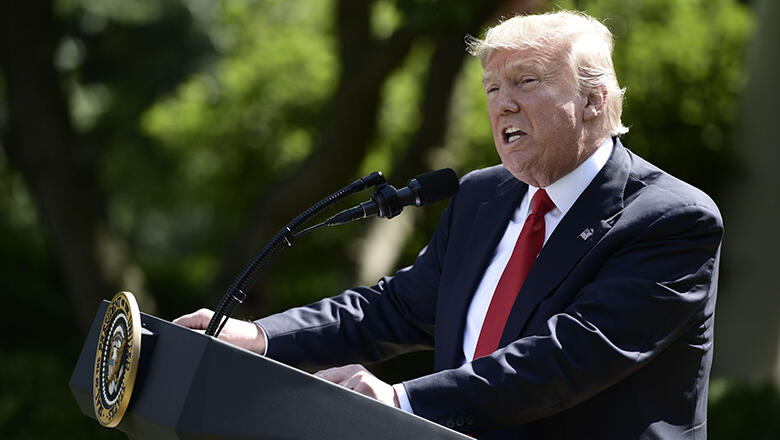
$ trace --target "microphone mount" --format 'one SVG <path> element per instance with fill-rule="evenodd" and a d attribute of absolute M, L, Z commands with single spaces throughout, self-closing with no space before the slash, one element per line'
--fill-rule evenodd
<path fill-rule="evenodd" d="M 349 209 L 344 210 L 329 218 L 325 222 L 309 229 L 314 229 L 323 225 L 332 226 L 339 225 L 376 215 L 383 218 L 392 218 L 401 213 L 404 206 L 413 205 L 418 207 L 450 197 L 458 190 L 458 178 L 452 169 L 443 169 L 419 175 L 409 181 L 407 186 L 398 190 L 394 187 L 385 183 L 378 185 L 369 200 Z"/>
<path fill-rule="evenodd" d="M 391 185 L 384 183 L 385 184 L 378 185 L 371 196 L 371 200 L 375 202 L 378 210 L 378 215 L 379 217 L 391 219 L 401 213 L 403 206 L 397 189 Z"/>

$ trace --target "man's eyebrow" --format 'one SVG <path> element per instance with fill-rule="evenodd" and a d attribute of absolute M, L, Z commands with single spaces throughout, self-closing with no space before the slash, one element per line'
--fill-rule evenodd
<path fill-rule="evenodd" d="M 523 58 L 525 59 L 516 60 L 511 62 L 506 66 L 505 70 L 509 72 L 521 72 L 540 73 L 543 69 L 543 64 L 541 61 L 531 58 Z M 483 86 L 497 77 L 494 71 L 486 71 L 482 77 Z"/>
<path fill-rule="evenodd" d="M 495 75 L 493 71 L 487 71 L 483 74 L 482 79 L 482 84 L 484 85 L 491 81 L 495 78 Z"/>

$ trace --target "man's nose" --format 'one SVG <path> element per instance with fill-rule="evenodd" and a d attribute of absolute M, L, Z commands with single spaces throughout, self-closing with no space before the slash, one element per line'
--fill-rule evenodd
<path fill-rule="evenodd" d="M 513 113 L 519 111 L 520 107 L 516 99 L 511 95 L 513 94 L 503 91 L 499 91 L 499 108 L 502 113 Z"/>

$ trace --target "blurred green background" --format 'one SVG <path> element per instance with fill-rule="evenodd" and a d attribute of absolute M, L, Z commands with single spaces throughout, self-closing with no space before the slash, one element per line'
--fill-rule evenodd
<path fill-rule="evenodd" d="M 668 171 L 706 190 L 720 205 L 726 223 L 716 327 L 715 359 L 710 394 L 709 432 L 712 438 L 780 438 L 779 282 L 774 271 L 778 245 L 780 125 L 777 114 L 780 42 L 778 2 L 725 0 L 481 0 L 42 0 L 0 2 L 0 330 L 0 438 L 123 438 L 120 432 L 103 428 L 79 412 L 67 384 L 99 301 L 123 289 L 136 293 L 143 311 L 169 320 L 203 306 L 213 307 L 232 279 L 278 229 L 313 203 L 369 171 L 381 170 L 396 187 L 420 172 L 447 166 L 460 173 L 497 163 L 481 88 L 479 63 L 464 52 L 464 35 L 478 35 L 501 16 L 563 7 L 583 10 L 605 21 L 616 37 L 615 62 L 619 80 L 628 90 L 623 120 L 632 129 L 623 139 L 627 146 Z M 357 223 L 310 234 L 285 251 L 254 287 L 236 316 L 254 318 L 330 295 L 357 283 L 371 283 L 383 274 L 410 263 L 432 232 L 444 203 L 421 210 L 407 210 L 398 219 Z M 429 352 L 405 356 L 371 367 L 381 378 L 392 382 L 425 373 L 433 366 Z M 365 194 L 344 203 L 339 209 L 363 200 Z"/>

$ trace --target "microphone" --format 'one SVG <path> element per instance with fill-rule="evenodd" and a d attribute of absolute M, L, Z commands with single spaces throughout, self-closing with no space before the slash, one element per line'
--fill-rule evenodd
<path fill-rule="evenodd" d="M 459 190 L 459 180 L 453 169 L 446 168 L 419 175 L 410 180 L 407 186 L 399 190 L 390 185 L 383 183 L 376 186 L 375 192 L 371 195 L 371 199 L 347 210 L 342 211 L 326 220 L 324 225 L 331 226 L 340 225 L 356 220 L 376 215 L 383 218 L 392 218 L 401 213 L 404 206 L 412 205 L 421 206 L 437 202 L 454 195 Z"/>

